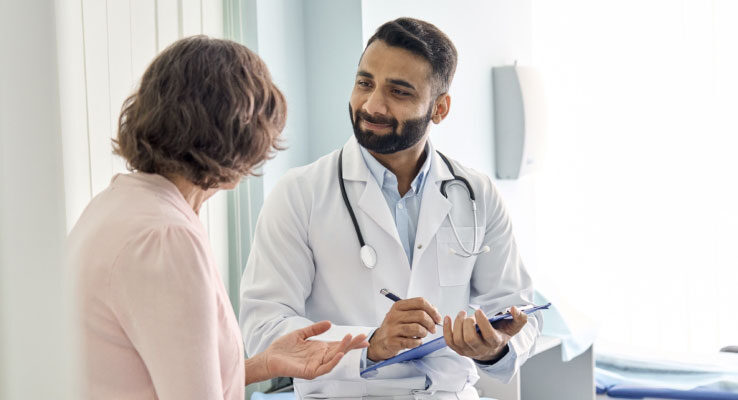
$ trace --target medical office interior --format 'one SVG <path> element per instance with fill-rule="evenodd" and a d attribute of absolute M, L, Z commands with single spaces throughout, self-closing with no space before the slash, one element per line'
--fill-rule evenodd
<path fill-rule="evenodd" d="M 98 0 L 2 1 L 0 19 L 2 51 L 0 67 L 0 174 L 1 256 L 0 285 L 0 399 L 77 399 L 80 392 L 80 366 L 74 325 L 72 280 L 61 264 L 64 238 L 91 198 L 107 186 L 113 174 L 125 172 L 125 164 L 110 151 L 120 108 L 155 55 L 180 37 L 201 34 L 238 41 L 260 54 L 289 103 L 289 116 L 283 134 L 287 148 L 263 166 L 262 176 L 246 178 L 234 191 L 217 193 L 199 212 L 237 315 L 240 279 L 261 205 L 278 180 L 289 168 L 305 165 L 342 146 L 352 133 L 346 110 L 358 60 L 368 39 L 381 23 L 404 15 L 425 20 L 441 28 L 458 48 L 459 62 L 450 91 L 453 100 L 448 119 L 432 127 L 431 138 L 436 149 L 492 177 L 510 212 L 522 257 L 536 288 L 536 302 L 551 302 L 536 352 L 509 384 L 482 377 L 476 385 L 483 397 L 503 399 L 711 398 L 738 399 L 738 211 L 738 157 L 734 156 L 738 145 L 738 2 L 730 0 L 646 0 L 632 1 L 538 0 L 452 1 L 430 0 Z M 246 395 L 260 398 L 286 382 L 281 380 L 249 386 Z"/>

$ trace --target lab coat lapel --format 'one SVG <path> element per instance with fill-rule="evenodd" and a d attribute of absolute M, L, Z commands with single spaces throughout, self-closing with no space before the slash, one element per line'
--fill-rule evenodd
<path fill-rule="evenodd" d="M 351 180 L 361 181 L 365 182 L 364 190 L 357 204 L 359 209 L 363 211 L 392 238 L 396 241 L 398 245 L 402 246 L 397 229 L 386 201 L 377 182 L 372 176 L 361 155 L 358 142 L 353 136 L 344 147 L 344 179 Z"/>
<path fill-rule="evenodd" d="M 431 144 L 428 149 L 429 153 L 432 157 L 428 178 L 424 185 L 423 194 L 419 216 L 415 244 L 413 260 L 413 270 L 415 270 L 415 264 L 419 262 L 423 253 L 452 208 L 452 203 L 440 193 L 440 188 L 442 181 L 452 179 L 453 177 L 445 164 L 434 150 Z"/>
<path fill-rule="evenodd" d="M 373 179 L 369 179 L 366 185 L 363 193 L 359 201 L 359 207 L 368 214 L 371 218 L 376 223 L 398 243 L 401 245 L 399 235 L 390 211 L 387 204 L 386 200 L 382 194 L 377 182 Z"/>

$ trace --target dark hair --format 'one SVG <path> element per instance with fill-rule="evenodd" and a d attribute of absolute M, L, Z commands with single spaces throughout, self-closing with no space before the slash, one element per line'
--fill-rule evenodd
<path fill-rule="evenodd" d="M 178 174 L 204 189 L 210 188 L 239 179 L 280 150 L 280 134 L 286 120 L 286 103 L 282 94 L 274 84 L 265 65 L 255 53 L 235 42 L 201 36 L 194 36 L 176 41 L 155 58 L 142 77 L 139 89 L 124 102 L 119 121 L 118 137 L 113 142 L 113 151 L 127 160 L 128 169 L 163 175 Z"/>
<path fill-rule="evenodd" d="M 421 20 L 405 17 L 388 22 L 379 27 L 372 37 L 367 41 L 367 47 L 377 40 L 381 40 L 390 46 L 402 48 L 421 56 L 429 62 L 432 68 L 433 86 L 437 95 L 448 91 L 455 72 L 457 61 L 457 50 L 449 38 L 433 24 Z"/>

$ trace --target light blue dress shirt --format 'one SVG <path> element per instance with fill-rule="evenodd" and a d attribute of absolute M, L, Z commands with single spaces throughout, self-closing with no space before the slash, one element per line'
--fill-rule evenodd
<path fill-rule="evenodd" d="M 401 197 L 398 188 L 398 181 L 396 175 L 376 160 L 366 149 L 360 146 L 361 153 L 368 168 L 380 187 L 392 215 L 403 247 L 408 259 L 409 265 L 412 265 L 413 251 L 416 235 L 422 196 L 423 185 L 430 167 L 430 159 L 432 155 L 428 154 L 430 147 L 426 142 L 426 159 L 417 176 L 412 180 L 410 190 Z"/>

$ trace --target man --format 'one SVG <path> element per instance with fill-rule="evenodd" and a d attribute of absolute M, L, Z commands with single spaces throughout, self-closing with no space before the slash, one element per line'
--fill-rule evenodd
<path fill-rule="evenodd" d="M 241 324 L 248 354 L 257 353 L 282 334 L 321 319 L 331 319 L 335 325 L 325 336 L 327 340 L 347 332 L 371 335 L 369 349 L 349 352 L 332 373 L 313 381 L 295 380 L 297 396 L 338 397 L 379 396 L 453 398 L 479 398 L 473 385 L 478 378 L 475 365 L 500 380 L 509 380 L 530 354 L 540 330 L 540 317 L 534 314 L 528 317 L 513 307 L 514 319 L 492 326 L 485 317 L 515 306 L 530 304 L 533 292 L 531 281 L 520 260 L 509 218 L 489 177 L 440 157 L 428 139 L 430 121 L 438 125 L 448 114 L 451 102 L 448 91 L 456 66 L 456 50 L 446 35 L 429 23 L 406 17 L 383 24 L 369 41 L 360 61 L 349 106 L 354 135 L 345 146 L 310 165 L 289 171 L 269 195 L 257 224 L 255 239 L 241 285 Z M 381 368 L 375 376 L 361 377 L 360 370 L 443 334 L 449 346 L 417 360 Z M 408 300 L 392 302 L 378 293 L 383 287 Z M 469 304 L 477 304 L 480 310 L 469 316 L 465 312 Z M 469 205 L 476 198 L 476 210 Z"/>

